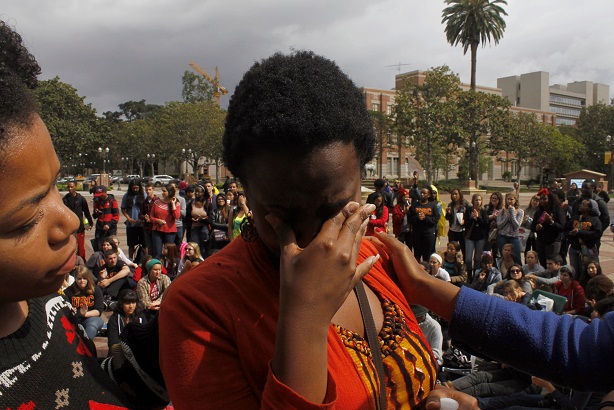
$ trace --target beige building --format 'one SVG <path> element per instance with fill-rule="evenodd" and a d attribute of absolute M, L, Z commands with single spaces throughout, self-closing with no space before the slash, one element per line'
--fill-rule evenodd
<path fill-rule="evenodd" d="M 371 175 L 384 176 L 391 178 L 408 178 L 414 171 L 419 170 L 422 179 L 424 177 L 423 170 L 421 166 L 412 155 L 412 148 L 404 144 L 399 145 L 396 136 L 381 129 L 376 122 L 375 126 L 378 140 L 378 150 L 370 165 Z M 395 88 L 391 90 L 378 89 L 366 87 L 361 88 L 367 109 L 386 115 L 391 115 L 395 101 L 396 89 L 402 88 L 405 82 L 422 86 L 426 77 L 426 71 L 416 70 L 395 75 Z M 480 181 L 491 181 L 503 179 L 503 174 L 508 171 L 516 175 L 517 162 L 513 156 L 501 151 L 498 155 L 491 157 L 486 172 L 480 176 Z M 541 122 L 555 124 L 556 114 L 548 110 L 517 107 L 512 107 L 511 112 L 530 112 Z M 457 178 L 459 157 L 450 158 L 448 170 L 437 170 L 436 179 Z M 521 170 L 521 179 L 530 179 L 535 177 L 539 172 L 537 168 L 524 164 Z M 503 91 L 499 88 L 488 87 L 477 85 L 477 91 L 503 96 Z M 470 84 L 461 83 L 460 87 L 464 90 L 470 90 Z"/>
<path fill-rule="evenodd" d="M 503 95 L 515 106 L 521 108 L 526 108 L 543 111 L 550 111 L 556 115 L 556 125 L 576 125 L 582 108 L 601 103 L 609 104 L 609 85 L 587 81 L 576 81 L 565 85 L 561 84 L 549 85 L 549 72 L 539 71 L 513 76 L 497 78 L 497 87 L 502 90 Z"/>

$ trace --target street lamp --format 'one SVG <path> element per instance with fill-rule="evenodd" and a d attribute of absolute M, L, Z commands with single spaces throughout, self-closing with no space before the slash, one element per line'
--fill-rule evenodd
<path fill-rule="evenodd" d="M 152 178 L 154 175 L 154 170 L 155 154 L 147 154 L 148 162 L 151 166 L 151 172 Z"/>
<path fill-rule="evenodd" d="M 613 159 L 614 153 L 614 142 L 611 135 L 607 135 L 606 137 L 606 141 L 610 144 L 610 162 L 609 160 L 610 168 L 610 177 L 609 182 L 608 191 L 612 190 L 613 187 L 614 189 L 614 163 Z"/>
<path fill-rule="evenodd" d="M 104 149 L 101 147 L 98 148 L 98 153 L 99 153 L 103 160 L 103 174 L 106 174 L 106 165 L 109 152 L 109 148 L 107 147 Z"/>
<path fill-rule="evenodd" d="M 188 169 L 188 159 L 191 158 L 192 154 L 192 150 L 190 149 L 186 150 L 185 147 L 182 151 L 183 158 L 185 159 L 185 171 L 184 175 L 187 179 Z M 187 156 L 186 155 L 187 152 Z"/>

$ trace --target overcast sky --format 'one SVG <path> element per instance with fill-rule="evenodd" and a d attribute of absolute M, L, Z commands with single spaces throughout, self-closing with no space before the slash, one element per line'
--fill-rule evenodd
<path fill-rule="evenodd" d="M 99 113 L 118 110 L 118 104 L 131 100 L 142 100 L 157 104 L 181 99 L 181 76 L 193 60 L 211 74 L 219 67 L 221 82 L 231 93 L 243 74 L 253 63 L 277 51 L 287 52 L 293 49 L 311 49 L 332 59 L 360 86 L 392 89 L 399 64 L 402 72 L 448 64 L 466 83 L 470 80 L 470 60 L 460 47 L 452 47 L 446 42 L 441 17 L 445 2 L 438 0 L 262 0 L 258 1 L 214 0 L 3 0 L 0 17 L 16 28 L 41 65 L 43 79 L 57 77 L 74 86 Z M 614 15 L 614 0 L 508 0 L 507 28 L 499 45 L 487 45 L 478 51 L 477 84 L 496 87 L 496 78 L 540 70 L 550 72 L 551 84 L 585 80 L 614 85 L 614 60 L 612 19 Z M 222 98 L 222 105 L 227 105 L 229 95 Z"/>

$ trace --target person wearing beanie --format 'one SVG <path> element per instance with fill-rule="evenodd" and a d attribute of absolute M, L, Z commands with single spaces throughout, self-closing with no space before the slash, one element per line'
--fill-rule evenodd
<path fill-rule="evenodd" d="M 146 266 L 148 275 L 140 279 L 137 285 L 138 306 L 144 313 L 148 321 L 155 316 L 156 316 L 160 308 L 160 304 L 165 291 L 167 290 L 171 283 L 170 278 L 166 275 L 162 274 L 162 264 L 160 260 L 156 259 L 152 259 L 147 262 Z"/>

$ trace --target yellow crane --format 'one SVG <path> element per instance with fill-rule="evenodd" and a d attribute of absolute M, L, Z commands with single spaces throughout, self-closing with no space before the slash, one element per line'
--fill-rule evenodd
<path fill-rule="evenodd" d="M 198 65 L 194 62 L 190 62 L 189 66 L 208 80 L 212 85 L 214 89 L 214 98 L 218 105 L 220 105 L 220 97 L 222 94 L 225 95 L 228 93 L 227 89 L 219 84 L 219 78 L 218 67 L 215 68 L 215 77 L 212 77 Z"/>

